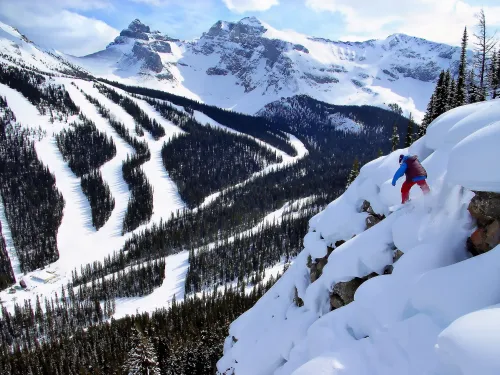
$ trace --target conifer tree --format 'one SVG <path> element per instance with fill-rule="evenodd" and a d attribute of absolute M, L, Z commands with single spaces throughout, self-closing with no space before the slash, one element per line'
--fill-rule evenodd
<path fill-rule="evenodd" d="M 160 370 L 158 366 L 157 356 L 154 348 L 150 341 L 136 329 L 132 327 L 132 346 L 124 365 L 124 369 L 127 375 L 160 375 Z"/>
<path fill-rule="evenodd" d="M 448 74 L 443 70 L 440 74 L 438 82 L 436 87 L 435 94 L 435 103 L 434 110 L 435 112 L 432 120 L 438 117 L 442 114 L 446 112 L 447 108 L 448 98 L 447 76 L 449 84 L 449 71 Z"/>
<path fill-rule="evenodd" d="M 391 139 L 392 146 L 391 150 L 394 151 L 399 147 L 400 138 L 398 130 L 397 124 L 395 121 L 393 128 L 393 133 Z"/>
<path fill-rule="evenodd" d="M 381 150 L 383 149 L 379 149 L 378 152 L 378 157 L 380 157 L 384 155 L 383 151 Z"/>
<path fill-rule="evenodd" d="M 466 92 L 466 88 L 467 56 L 467 43 L 468 41 L 467 28 L 465 27 L 462 39 L 461 48 L 460 62 L 457 83 L 455 97 L 455 103 L 454 107 L 462 106 L 462 105 L 466 104 L 466 99 L 467 97 Z"/>
<path fill-rule="evenodd" d="M 496 74 L 497 89 L 496 94 L 496 98 L 500 97 L 500 48 L 497 54 L 497 59 Z"/>
<path fill-rule="evenodd" d="M 467 102 L 470 103 L 475 103 L 479 101 L 479 97 L 478 92 L 479 88 L 477 87 L 475 73 L 473 69 L 472 69 L 468 72 L 467 79 Z"/>
<path fill-rule="evenodd" d="M 433 94 L 430 99 L 421 125 L 418 134 L 419 138 L 425 134 L 427 126 L 434 120 L 435 116 L 435 95 Z"/>
<path fill-rule="evenodd" d="M 496 51 L 493 52 L 488 73 L 490 97 L 493 99 L 497 98 L 500 94 L 500 90 L 499 73 L 498 71 L 499 67 L 499 61 L 498 61 L 500 56 L 497 55 Z"/>
<path fill-rule="evenodd" d="M 405 143 L 405 147 L 409 147 L 412 144 L 413 140 L 414 125 L 415 125 L 412 113 L 410 112 L 408 120 L 407 135 L 406 133 Z"/>
<path fill-rule="evenodd" d="M 448 96 L 448 102 L 447 106 L 448 110 L 451 109 L 455 108 L 456 104 L 455 106 L 456 85 L 456 81 L 453 79 L 455 78 L 451 78 L 449 87 Z"/>
<path fill-rule="evenodd" d="M 353 163 L 353 166 L 348 177 L 346 188 L 352 183 L 359 174 L 360 168 L 359 161 L 357 157 L 356 157 Z"/>

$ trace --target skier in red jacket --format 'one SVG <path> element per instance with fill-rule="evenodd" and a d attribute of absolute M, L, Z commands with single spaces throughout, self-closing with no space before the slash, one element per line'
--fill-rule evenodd
<path fill-rule="evenodd" d="M 405 155 L 400 155 L 399 159 L 400 167 L 396 172 L 394 176 L 392 181 L 392 185 L 395 186 L 398 179 L 405 174 L 406 176 L 406 180 L 403 184 L 401 189 L 402 199 L 402 204 L 406 203 L 409 199 L 409 195 L 411 187 L 417 183 L 422 190 L 424 194 L 430 193 L 430 189 L 426 182 L 427 174 L 426 170 L 421 164 L 416 156 Z"/>

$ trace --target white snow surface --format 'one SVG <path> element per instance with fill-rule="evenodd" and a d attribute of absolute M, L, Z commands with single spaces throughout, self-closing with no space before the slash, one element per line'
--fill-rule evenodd
<path fill-rule="evenodd" d="M 104 180 L 109 186 L 115 202 L 114 210 L 105 225 L 97 231 L 91 224 L 91 213 L 88 201 L 81 189 L 80 180 L 71 171 L 57 148 L 54 136 L 73 121 L 79 121 L 77 115 L 70 118 L 68 123 L 50 122 L 48 116 L 41 116 L 37 109 L 19 92 L 0 83 L 0 96 L 6 97 L 9 106 L 22 126 L 36 130 L 41 129 L 46 133 L 41 139 L 35 138 L 35 147 L 39 158 L 56 177 L 56 185 L 65 200 L 62 222 L 57 233 L 59 259 L 49 266 L 55 277 L 45 284 L 32 278 L 38 274 L 36 270 L 25 275 L 21 272 L 2 203 L 0 209 L 0 221 L 10 259 L 18 282 L 22 279 L 27 283 L 29 290 L 10 295 L 5 291 L 0 292 L 0 298 L 8 309 L 14 309 L 14 304 L 30 298 L 34 304 L 37 295 L 51 297 L 71 280 L 71 273 L 75 268 L 79 271 L 81 265 L 103 260 L 107 256 L 120 249 L 131 236 L 153 225 L 169 219 L 175 211 L 186 209 L 175 184 L 164 169 L 161 158 L 161 147 L 182 130 L 164 118 L 144 100 L 135 98 L 121 90 L 115 89 L 135 102 L 151 117 L 163 126 L 166 134 L 158 140 L 154 140 L 146 131 L 142 138 L 146 141 L 151 152 L 151 159 L 141 166 L 153 188 L 153 214 L 151 220 L 131 233 L 121 235 L 124 217 L 131 194 L 122 174 L 122 161 L 134 153 L 134 149 L 123 140 L 85 97 L 81 90 L 96 99 L 135 136 L 135 123 L 133 118 L 120 106 L 110 100 L 93 87 L 93 83 L 85 80 L 54 77 L 52 83 L 64 85 L 70 96 L 84 115 L 96 124 L 97 129 L 113 139 L 116 147 L 116 156 L 99 168 Z M 115 318 L 138 312 L 144 312 L 167 306 L 174 297 L 178 300 L 184 299 L 184 281 L 188 266 L 188 251 L 166 257 L 165 280 L 152 294 L 138 298 L 117 298 Z M 295 136 L 289 135 L 290 142 L 297 150 L 297 156 L 292 157 L 262 141 L 255 139 L 260 145 L 274 151 L 283 158 L 283 162 L 268 167 L 250 178 L 255 178 L 304 157 L 307 153 L 305 146 Z M 289 215 L 288 209 L 306 203 L 310 198 L 290 203 L 264 217 L 261 223 L 239 235 L 246 236 L 256 231 L 266 223 L 278 222 L 283 215 Z M 197 113 L 197 117 L 204 124 L 210 124 L 238 134 L 242 134 L 219 124 L 201 113 Z M 268 276 L 274 275 L 284 267 L 282 263 L 265 271 Z M 222 192 L 216 192 L 209 200 L 213 200 Z"/>
<path fill-rule="evenodd" d="M 218 362 L 218 370 L 224 374 L 251 375 L 339 375 L 467 375 L 500 373 L 498 350 L 500 346 L 500 245 L 480 256 L 471 257 L 466 248 L 466 239 L 476 227 L 467 209 L 474 191 L 500 191 L 500 176 L 491 163 L 499 158 L 500 122 L 500 99 L 453 109 L 438 118 L 429 126 L 427 134 L 407 149 L 399 150 L 366 164 L 344 194 L 310 220 L 310 229 L 304 240 L 304 249 L 281 279 L 248 311 L 231 324 L 224 348 L 224 355 Z M 400 210 L 390 214 L 389 207 L 399 203 L 401 179 L 396 188 L 391 185 L 392 176 L 398 167 L 398 156 L 409 152 L 417 155 L 427 170 L 431 193 L 425 197 L 417 187 L 411 191 L 412 201 Z M 386 265 L 394 266 L 392 274 L 381 275 L 364 282 L 356 291 L 353 302 L 330 312 L 330 292 L 336 283 L 375 273 L 382 274 Z M 327 246 L 339 240 L 347 241 L 333 250 L 320 278 L 311 284 L 307 264 L 307 257 L 318 258 L 327 255 Z M 387 216 L 385 220 L 365 231 L 366 212 L 360 211 L 364 200 L 369 201 L 376 212 Z M 298 308 L 294 302 L 295 287 L 304 305 Z M 393 264 L 394 248 L 403 251 L 403 256 Z"/>

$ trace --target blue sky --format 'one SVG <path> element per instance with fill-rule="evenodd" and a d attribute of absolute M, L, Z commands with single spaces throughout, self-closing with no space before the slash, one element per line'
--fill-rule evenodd
<path fill-rule="evenodd" d="M 384 38 L 391 34 L 399 32 L 445 43 L 458 44 L 465 24 L 472 28 L 475 22 L 474 14 L 483 6 L 492 31 L 500 27 L 500 0 L 495 0 L 0 0 L 0 20 L 16 27 L 36 43 L 76 55 L 84 55 L 104 48 L 124 28 L 135 18 L 139 18 L 142 22 L 171 36 L 183 39 L 192 39 L 198 37 L 218 20 L 236 21 L 247 16 L 255 16 L 275 28 L 283 30 L 291 29 L 305 34 L 337 40 L 363 40 L 375 38 Z"/>

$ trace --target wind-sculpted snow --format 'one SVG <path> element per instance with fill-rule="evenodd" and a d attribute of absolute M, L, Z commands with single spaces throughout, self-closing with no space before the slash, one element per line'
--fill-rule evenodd
<path fill-rule="evenodd" d="M 500 135 L 500 100 L 494 100 L 454 109 L 442 115 L 429 126 L 427 135 L 417 141 L 407 150 L 399 150 L 366 164 L 346 192 L 310 221 L 310 230 L 304 240 L 304 248 L 290 268 L 267 294 L 249 311 L 232 323 L 225 347 L 225 354 L 218 364 L 220 373 L 243 375 L 257 374 L 294 375 L 317 374 L 389 375 L 394 374 L 431 374 L 450 375 L 497 374 L 500 370 L 500 361 L 494 353 L 500 342 L 496 329 L 499 315 L 496 305 L 500 303 L 500 277 L 498 271 L 500 245 L 482 255 L 471 258 L 466 249 L 466 240 L 476 226 L 467 209 L 474 192 L 470 190 L 499 191 L 500 177 L 494 169 L 493 160 L 499 159 L 498 143 Z M 395 187 L 391 186 L 392 176 L 397 168 L 399 155 L 407 152 L 418 155 L 428 172 L 431 194 L 424 197 L 419 189 L 412 189 L 412 202 L 392 214 L 388 208 L 399 203 L 401 179 Z M 353 302 L 332 310 L 330 296 L 335 285 L 352 280 L 356 277 L 366 279 L 355 292 Z M 328 254 L 328 262 L 317 280 L 311 283 L 307 257 L 321 258 Z M 369 215 L 361 207 L 366 199 L 376 213 L 387 216 L 381 222 L 366 230 L 365 218 Z M 394 263 L 395 249 L 404 254 Z M 294 303 L 295 290 L 303 305 Z M 388 266 L 392 266 L 392 272 L 386 272 Z"/>

